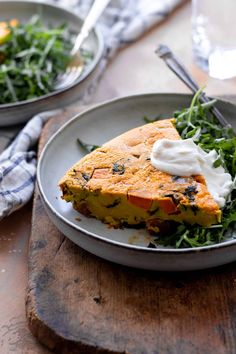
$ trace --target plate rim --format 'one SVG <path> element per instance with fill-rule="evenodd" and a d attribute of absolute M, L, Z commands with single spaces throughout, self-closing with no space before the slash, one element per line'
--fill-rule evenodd
<path fill-rule="evenodd" d="M 127 244 L 114 240 L 105 238 L 76 225 L 62 215 L 52 206 L 43 190 L 40 173 L 44 156 L 55 138 L 59 137 L 63 132 L 66 129 L 77 120 L 85 119 L 86 114 L 96 110 L 96 109 L 105 107 L 118 102 L 131 100 L 135 99 L 159 96 L 168 97 L 178 97 L 190 99 L 194 96 L 192 94 L 178 93 L 156 93 L 148 93 L 129 95 L 111 99 L 104 101 L 101 103 L 96 104 L 80 113 L 75 115 L 65 123 L 52 135 L 43 148 L 38 161 L 36 177 L 40 195 L 41 195 L 46 206 L 60 221 L 69 226 L 78 232 L 78 231 L 87 237 L 103 243 L 130 250 L 147 253 L 156 253 L 179 254 L 207 252 L 214 251 L 218 249 L 227 248 L 236 244 L 236 239 L 228 240 L 216 244 L 205 246 L 186 248 L 165 248 L 167 247 L 159 248 L 150 248 L 142 246 Z M 222 102 L 230 105 L 236 108 L 236 105 L 229 101 L 218 98 L 218 102 Z"/>
<path fill-rule="evenodd" d="M 104 39 L 99 26 L 94 26 L 93 31 L 97 39 L 98 49 L 95 55 L 92 66 L 90 66 L 85 74 L 80 76 L 75 82 L 71 84 L 66 88 L 55 91 L 53 91 L 38 97 L 26 100 L 10 103 L 0 104 L 0 114 L 2 110 L 7 110 L 19 108 L 32 104 L 37 103 L 52 97 L 56 97 L 63 92 L 64 93 L 85 81 L 92 73 L 97 66 L 104 50 Z M 83 22 L 83 18 L 77 14 L 72 12 L 72 10 L 67 8 L 60 4 L 52 3 L 45 0 L 0 0 L 0 4 L 4 2 L 5 4 L 9 3 L 36 4 L 58 9 L 68 13 L 70 15 L 76 17 Z"/>

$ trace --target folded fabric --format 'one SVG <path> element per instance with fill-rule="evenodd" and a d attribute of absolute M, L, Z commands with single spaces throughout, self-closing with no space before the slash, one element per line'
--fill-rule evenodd
<path fill-rule="evenodd" d="M 28 202 L 32 195 L 34 188 L 37 161 L 35 152 L 32 149 L 38 141 L 44 124 L 56 111 L 42 113 L 37 115 L 30 120 L 16 138 L 4 152 L 0 156 L 0 219 L 8 215 L 21 207 Z M 100 26 L 105 39 L 106 47 L 97 76 L 92 84 L 85 93 L 83 98 L 83 102 L 89 102 L 93 92 L 104 70 L 109 59 L 113 57 L 116 51 L 123 45 L 131 43 L 151 27 L 165 18 L 182 0 L 113 0 L 104 12 L 100 20 Z M 93 1 L 85 0 L 76 0 L 68 1 L 62 0 L 56 2 L 64 6 L 70 7 L 83 17 L 85 17 Z"/>

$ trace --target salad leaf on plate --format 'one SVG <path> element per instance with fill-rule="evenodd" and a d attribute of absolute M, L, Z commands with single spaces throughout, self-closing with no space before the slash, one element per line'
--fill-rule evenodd
<path fill-rule="evenodd" d="M 222 211 L 222 220 L 221 224 L 210 226 L 212 227 L 203 227 L 196 225 L 191 226 L 182 224 L 178 226 L 176 230 L 170 235 L 161 235 L 154 239 L 154 244 L 159 244 L 171 246 L 176 248 L 197 247 L 210 245 L 218 243 L 227 238 L 233 237 L 236 226 L 236 138 L 231 127 L 226 128 L 221 126 L 210 110 L 217 100 L 202 104 L 199 100 L 199 91 L 193 98 L 192 102 L 189 108 L 185 108 L 180 111 L 173 112 L 176 120 L 176 127 L 182 139 L 192 138 L 196 144 L 200 146 L 205 151 L 216 150 L 219 156 L 215 162 L 213 167 L 223 166 L 227 172 L 231 174 L 234 184 L 231 194 L 228 197 L 225 206 Z"/>

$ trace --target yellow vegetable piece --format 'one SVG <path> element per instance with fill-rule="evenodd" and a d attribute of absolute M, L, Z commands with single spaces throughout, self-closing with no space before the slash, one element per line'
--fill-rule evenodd
<path fill-rule="evenodd" d="M 17 19 L 12 19 L 9 23 L 11 27 L 14 27 L 18 26 L 19 22 Z"/>
<path fill-rule="evenodd" d="M 9 24 L 12 27 L 16 27 L 19 23 L 17 19 L 13 19 L 8 22 L 0 22 L 0 45 L 4 44 L 8 39 L 10 34 Z"/>

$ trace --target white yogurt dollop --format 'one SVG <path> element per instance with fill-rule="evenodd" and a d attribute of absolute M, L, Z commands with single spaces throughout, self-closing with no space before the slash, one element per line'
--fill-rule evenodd
<path fill-rule="evenodd" d="M 230 174 L 225 172 L 224 168 L 220 166 L 216 168 L 213 165 L 218 156 L 216 151 L 214 149 L 208 153 L 204 152 L 200 147 L 196 145 L 192 139 L 178 140 L 160 139 L 154 143 L 151 154 L 151 162 L 154 167 L 161 171 L 171 174 L 172 175 L 183 176 L 204 175 L 208 190 L 211 194 L 218 205 L 222 208 L 225 204 L 226 199 L 232 188 L 233 182 Z"/>

